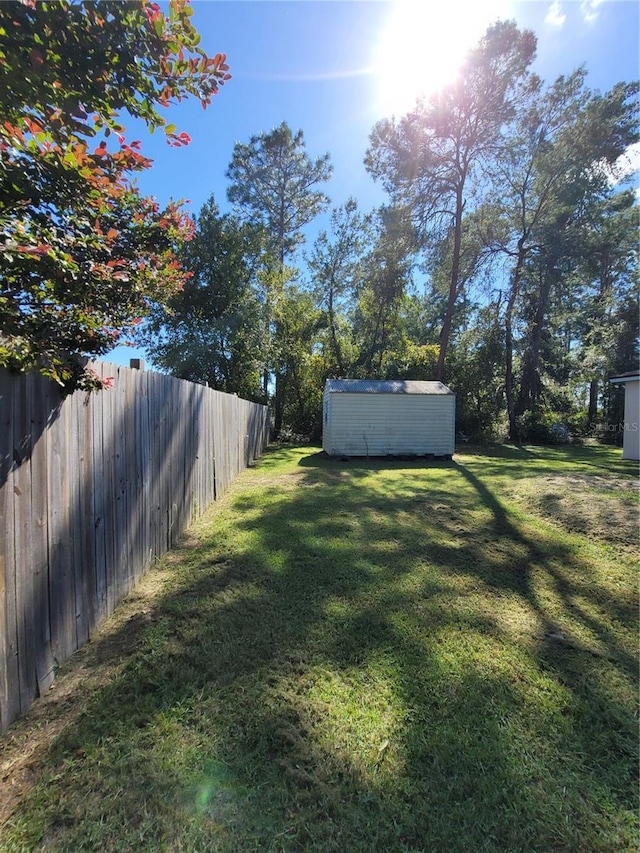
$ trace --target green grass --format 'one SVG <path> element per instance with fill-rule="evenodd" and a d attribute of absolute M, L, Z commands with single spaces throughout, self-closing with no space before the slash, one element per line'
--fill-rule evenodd
<path fill-rule="evenodd" d="M 65 669 L 50 694 L 0 742 L 0 794 L 17 779 L 18 794 L 0 833 L 1 851 L 406 851 L 518 851 L 607 853 L 638 850 L 637 726 L 637 468 L 612 449 L 468 448 L 451 462 L 330 460 L 311 448 L 284 448 L 270 451 L 154 570 L 98 636 Z M 34 741 L 26 768 L 17 757 Z"/>

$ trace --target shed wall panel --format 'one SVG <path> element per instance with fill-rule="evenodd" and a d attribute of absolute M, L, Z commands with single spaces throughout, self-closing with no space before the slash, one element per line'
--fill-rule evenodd
<path fill-rule="evenodd" d="M 640 460 L 640 382 L 639 380 L 625 382 L 625 391 L 624 428 L 623 443 L 623 458 L 634 460 Z"/>
<path fill-rule="evenodd" d="M 327 453 L 334 455 L 375 456 L 406 454 L 425 454 L 446 455 L 453 454 L 455 443 L 455 395 L 356 394 L 335 393 L 327 394 L 323 442 L 323 447 Z"/>

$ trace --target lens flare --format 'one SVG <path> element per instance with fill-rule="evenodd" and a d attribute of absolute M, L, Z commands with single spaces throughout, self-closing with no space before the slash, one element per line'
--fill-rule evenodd
<path fill-rule="evenodd" d="M 386 25 L 381 33 L 376 53 L 375 65 L 378 82 L 377 108 L 381 116 L 400 115 L 410 109 L 420 95 L 428 95 L 438 90 L 454 79 L 465 55 L 478 41 L 492 22 L 510 17 L 510 0 L 485 0 L 471 4 L 458 2 L 434 3 L 423 0 L 398 0 L 393 5 Z"/>

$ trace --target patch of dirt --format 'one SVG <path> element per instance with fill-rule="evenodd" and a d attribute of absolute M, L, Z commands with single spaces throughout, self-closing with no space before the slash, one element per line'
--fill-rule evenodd
<path fill-rule="evenodd" d="M 256 476 L 252 477 L 251 486 L 257 486 L 261 488 L 265 486 L 276 486 L 279 490 L 282 488 L 287 489 L 295 487 L 299 484 L 300 479 L 305 476 L 305 471 L 296 471 L 292 472 L 278 473 L 272 475 Z M 246 490 L 246 482 L 244 485 L 243 491 Z"/>
<path fill-rule="evenodd" d="M 618 546 L 637 546 L 639 541 L 640 480 L 626 477 L 585 474 L 538 477 L 520 481 L 514 485 L 514 496 L 535 512 L 559 524 L 569 532 L 576 532 Z"/>
<path fill-rule="evenodd" d="M 640 478 L 633 478 L 611 475 L 577 474 L 539 478 L 547 483 L 571 487 L 578 486 L 585 486 L 588 488 L 608 492 L 636 494 L 640 493 Z"/>

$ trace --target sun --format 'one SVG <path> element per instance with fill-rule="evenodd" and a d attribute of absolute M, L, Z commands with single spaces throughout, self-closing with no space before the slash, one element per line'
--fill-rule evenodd
<path fill-rule="evenodd" d="M 485 0 L 468 3 L 457 0 L 434 2 L 430 0 L 397 0 L 391 6 L 390 15 L 380 35 L 374 63 L 377 82 L 376 108 L 381 116 L 402 115 L 410 109 L 420 95 L 429 95 L 454 80 L 462 60 L 467 52 L 480 38 L 493 21 L 509 17 L 510 0 Z"/>

